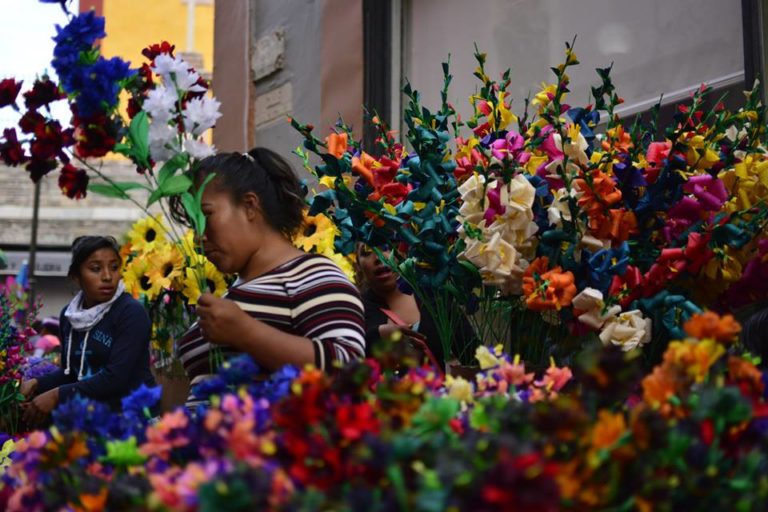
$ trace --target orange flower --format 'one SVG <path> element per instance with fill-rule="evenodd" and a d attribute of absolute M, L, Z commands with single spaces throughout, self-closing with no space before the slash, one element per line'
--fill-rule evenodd
<path fill-rule="evenodd" d="M 373 169 L 376 162 L 375 158 L 364 152 L 362 152 L 360 157 L 352 156 L 352 170 L 363 178 L 370 186 L 374 187 L 374 178 L 372 169 Z"/>
<path fill-rule="evenodd" d="M 334 156 L 338 159 L 342 157 L 347 148 L 348 142 L 348 137 L 347 133 L 331 133 L 326 139 L 327 149 L 328 147 L 328 152 Z"/>
<path fill-rule="evenodd" d="M 540 257 L 533 261 L 526 271 L 523 278 L 523 289 L 527 305 L 531 310 L 538 311 L 553 309 L 559 310 L 570 305 L 577 292 L 575 284 L 575 278 L 572 272 L 563 272 L 559 266 L 547 271 L 548 257 Z"/>
<path fill-rule="evenodd" d="M 605 151 L 609 151 L 612 147 L 620 152 L 628 153 L 633 146 L 632 139 L 629 133 L 624 130 L 623 126 L 619 125 L 617 128 L 608 130 L 606 133 L 607 137 L 602 143 L 602 147 Z"/>
<path fill-rule="evenodd" d="M 726 344 L 733 342 L 741 331 L 741 327 L 731 314 L 721 317 L 712 311 L 708 311 L 704 313 L 693 315 L 684 325 L 684 329 L 690 336 L 701 339 L 707 338 L 711 338 Z"/>
<path fill-rule="evenodd" d="M 82 494 L 78 497 L 82 507 L 72 507 L 79 512 L 99 512 L 105 509 L 105 507 L 108 495 L 108 489 L 105 487 L 100 490 L 98 494 Z"/>
<path fill-rule="evenodd" d="M 574 182 L 581 194 L 578 200 L 579 206 L 591 217 L 602 214 L 604 209 L 609 206 L 617 203 L 622 199 L 622 194 L 611 177 L 599 170 L 597 170 L 591 173 L 591 186 L 586 178 L 576 178 Z"/>
<path fill-rule="evenodd" d="M 758 397 L 762 396 L 764 391 L 764 384 L 762 380 L 762 375 L 760 371 L 755 365 L 741 357 L 731 355 L 728 359 L 728 372 L 731 379 L 737 382 L 743 382 L 748 384 L 752 394 Z"/>
<path fill-rule="evenodd" d="M 710 368 L 725 352 L 723 345 L 711 339 L 706 339 L 699 342 L 689 340 L 687 341 L 676 341 L 670 343 L 664 355 L 664 365 L 672 365 L 692 378 L 697 382 L 702 382 L 707 375 Z"/>
<path fill-rule="evenodd" d="M 634 212 L 621 209 L 610 209 L 607 214 L 599 213 L 591 217 L 589 221 L 589 227 L 595 237 L 599 239 L 609 239 L 621 242 L 625 241 L 633 234 L 637 233 L 637 220 Z"/>
<path fill-rule="evenodd" d="M 598 414 L 598 420 L 593 430 L 592 441 L 592 447 L 597 450 L 604 449 L 610 449 L 619 441 L 628 428 L 623 413 L 612 413 L 606 410 L 600 410 Z"/>
<path fill-rule="evenodd" d="M 671 405 L 668 400 L 675 396 L 675 384 L 676 380 L 671 373 L 661 366 L 657 366 L 652 373 L 646 376 L 642 381 L 643 395 L 643 400 L 652 407 L 660 409 L 663 414 L 668 415 L 671 410 Z"/>

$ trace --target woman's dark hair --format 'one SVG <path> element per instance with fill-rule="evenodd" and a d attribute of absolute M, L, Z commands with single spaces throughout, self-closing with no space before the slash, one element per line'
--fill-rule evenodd
<path fill-rule="evenodd" d="M 215 178 L 206 186 L 212 186 L 230 193 L 235 202 L 239 203 L 245 194 L 251 192 L 257 195 L 265 220 L 278 232 L 291 239 L 303 224 L 303 210 L 307 207 L 304 198 L 306 191 L 287 161 L 275 152 L 265 148 L 257 147 L 244 154 L 236 152 L 222 153 L 208 157 L 200 161 L 195 172 L 195 182 L 199 186 L 209 174 L 215 173 Z M 172 203 L 172 215 L 175 220 L 191 225 L 180 203 L 174 196 Z"/>
<path fill-rule="evenodd" d="M 763 368 L 768 367 L 768 307 L 764 307 L 750 316 L 744 323 L 740 336 L 740 340 L 743 346 L 751 353 L 761 357 L 761 365 Z"/>
<path fill-rule="evenodd" d="M 82 236 L 75 239 L 72 244 L 72 260 L 68 272 L 68 277 L 78 277 L 80 273 L 80 267 L 95 251 L 106 248 L 113 250 L 121 262 L 120 252 L 120 248 L 115 238 L 108 236 Z"/>

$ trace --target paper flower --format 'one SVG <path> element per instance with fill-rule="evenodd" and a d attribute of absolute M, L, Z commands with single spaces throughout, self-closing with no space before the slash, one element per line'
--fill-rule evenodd
<path fill-rule="evenodd" d="M 642 314 L 639 310 L 631 310 L 617 315 L 609 319 L 603 326 L 602 330 L 598 336 L 604 345 L 612 344 L 619 346 L 625 351 L 629 351 L 649 342 L 652 335 L 652 321 L 648 318 L 644 318 Z"/>
<path fill-rule="evenodd" d="M 606 308 L 602 292 L 593 288 L 587 287 L 574 297 L 572 304 L 573 308 L 578 312 L 577 316 L 580 321 L 596 329 L 600 329 L 605 323 L 615 318 L 617 314 L 621 312 L 621 306 L 616 305 Z"/>

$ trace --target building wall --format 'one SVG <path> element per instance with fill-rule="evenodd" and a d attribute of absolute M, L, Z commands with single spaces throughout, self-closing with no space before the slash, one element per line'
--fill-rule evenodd
<path fill-rule="evenodd" d="M 150 44 L 159 43 L 164 40 L 176 45 L 176 52 L 190 51 L 186 48 L 187 34 L 187 0 L 103 0 L 103 14 L 106 18 L 106 30 L 107 36 L 101 43 L 102 52 L 105 57 L 119 56 L 130 61 L 133 67 L 138 67 L 146 60 L 141 54 L 141 50 Z M 197 0 L 195 6 L 194 51 L 202 54 L 204 69 L 211 70 L 213 66 L 214 14 L 213 0 Z"/>

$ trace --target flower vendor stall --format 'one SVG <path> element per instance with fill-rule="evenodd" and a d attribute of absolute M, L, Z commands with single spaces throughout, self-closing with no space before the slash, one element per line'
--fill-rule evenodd
<path fill-rule="evenodd" d="M 23 359 L 28 356 L 26 323 L 15 302 L 0 297 L 0 506 L 6 510 L 532 510 L 679 510 L 685 508 L 760 510 L 768 508 L 768 399 L 763 361 L 739 343 L 739 317 L 768 300 L 768 162 L 765 109 L 755 91 L 747 91 L 740 111 L 702 107 L 709 90 L 703 85 L 668 126 L 620 119 L 614 112 L 621 101 L 607 68 L 598 69 L 590 106 L 568 105 L 568 69 L 579 64 L 572 42 L 549 84 L 513 110 L 509 70 L 494 80 L 486 69 L 486 56 L 476 50 L 478 89 L 470 99 L 474 114 L 464 121 L 447 100 L 452 70 L 445 64 L 441 105 L 423 106 L 419 93 L 406 84 L 403 139 L 374 114 L 370 119 L 379 132 L 375 147 L 364 147 L 341 119 L 325 137 L 297 118 L 289 120 L 304 143 L 295 151 L 312 180 L 304 231 L 293 242 L 304 250 L 328 256 L 353 279 L 355 244 L 370 245 L 435 318 L 444 351 L 451 363 L 475 364 L 477 373 L 468 378 L 418 363 L 411 346 L 395 336 L 384 352 L 326 374 L 314 368 L 283 367 L 264 380 L 253 380 L 260 368 L 248 357 L 219 362 L 218 375 L 196 387 L 195 394 L 211 404 L 194 412 L 180 407 L 152 417 L 161 389 L 140 388 L 124 399 L 119 416 L 98 402 L 77 398 L 55 408 L 49 429 L 21 433 L 14 422 Z M 146 214 L 127 234 L 122 251 L 125 288 L 146 305 L 153 323 L 153 358 L 157 369 L 171 373 L 175 367 L 174 342 L 193 319 L 195 302 L 203 289 L 223 294 L 229 281 L 205 257 L 197 241 L 206 224 L 191 176 L 198 160 L 214 152 L 204 136 L 220 115 L 206 82 L 164 42 L 144 49 L 147 62 L 135 70 L 119 58 L 103 59 L 93 45 L 104 36 L 104 20 L 89 11 L 58 28 L 53 64 L 61 83 L 42 77 L 22 99 L 15 79 L 0 80 L 0 108 L 26 108 L 18 127 L 3 130 L 0 155 L 8 165 L 23 165 L 35 181 L 58 169 L 61 191 L 76 200 L 90 191 L 133 202 Z M 119 183 L 103 172 L 95 158 L 119 152 L 137 165 L 137 181 Z M 72 127 L 62 127 L 47 111 L 53 101 L 67 101 L 73 110 Z M 452 334 L 465 317 L 478 335 L 470 344 L 456 344 Z M 194 221 L 192 230 L 183 230 L 173 220 L 182 212 Z M 121 90 L 131 98 L 124 117 L 117 101 Z"/>

